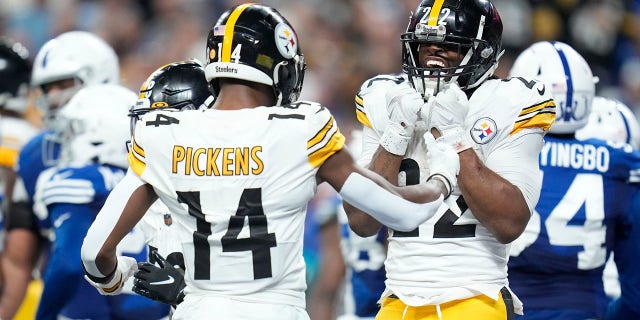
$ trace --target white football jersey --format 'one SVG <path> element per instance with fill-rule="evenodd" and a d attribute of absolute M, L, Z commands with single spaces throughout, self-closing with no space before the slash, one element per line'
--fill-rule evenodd
<path fill-rule="evenodd" d="M 304 221 L 308 202 L 316 191 L 316 172 L 325 160 L 343 148 L 345 140 L 329 110 L 320 104 L 309 102 L 297 102 L 291 105 L 278 107 L 261 107 L 238 110 L 200 110 L 178 112 L 160 111 L 147 114 L 137 123 L 129 159 L 132 169 L 146 182 L 152 185 L 156 192 L 172 213 L 173 223 L 179 230 L 186 268 L 186 294 L 230 296 L 240 300 L 305 306 L 305 265 L 302 254 Z"/>
<path fill-rule="evenodd" d="M 407 304 L 414 306 L 445 303 L 449 301 L 468 298 L 481 294 L 497 299 L 500 289 L 508 285 L 507 278 L 508 245 L 501 244 L 474 216 L 463 199 L 460 190 L 456 187 L 448 204 L 443 204 L 435 215 L 410 233 L 389 231 L 387 258 L 385 262 L 387 275 L 385 296 L 395 294 Z M 540 191 L 537 156 L 543 144 L 543 137 L 555 119 L 555 105 L 548 90 L 541 83 L 514 78 L 509 80 L 488 80 L 475 91 L 469 101 L 470 108 L 465 124 L 477 146 L 476 151 L 486 166 L 518 187 L 522 192 L 531 210 L 535 207 Z M 386 75 L 373 78 L 364 83 L 356 99 L 356 111 L 359 120 L 363 125 L 363 152 L 359 163 L 369 163 L 377 147 L 382 130 L 371 125 L 380 121 L 369 116 L 382 117 L 386 112 L 385 91 L 407 80 L 405 75 Z M 399 176 L 399 185 L 424 183 L 429 176 L 426 147 L 422 136 L 427 129 L 426 123 L 419 117 L 414 134 L 401 165 Z M 463 214 L 457 215 L 449 207 L 454 200 Z"/>

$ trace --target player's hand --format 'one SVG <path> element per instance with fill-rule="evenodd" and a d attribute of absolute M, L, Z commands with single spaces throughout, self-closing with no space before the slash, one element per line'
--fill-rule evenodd
<path fill-rule="evenodd" d="M 127 279 L 135 273 L 138 269 L 137 262 L 133 257 L 118 256 L 116 269 L 111 280 L 106 283 L 101 283 L 95 282 L 85 275 L 85 279 L 93 286 L 98 289 L 98 292 L 102 295 L 116 295 L 120 294 Z"/>
<path fill-rule="evenodd" d="M 380 143 L 384 149 L 393 154 L 401 156 L 405 154 L 408 144 L 412 137 L 419 112 L 425 103 L 420 93 L 406 83 L 403 83 L 396 86 L 389 88 L 385 95 L 385 99 L 388 113 L 389 121 L 380 140 Z"/>
<path fill-rule="evenodd" d="M 163 257 L 154 249 L 151 253 L 158 266 L 148 262 L 144 262 L 138 263 L 138 270 L 134 275 L 134 282 L 133 291 L 138 294 L 144 296 L 153 300 L 172 305 L 176 305 L 180 303 L 184 297 L 183 290 L 186 285 L 184 279 L 184 271 L 178 266 L 174 266 Z"/>
<path fill-rule="evenodd" d="M 427 148 L 428 164 L 429 162 L 430 174 L 428 180 L 434 179 L 441 180 L 447 189 L 447 194 L 444 194 L 445 198 L 449 196 L 457 185 L 457 177 L 460 167 L 459 158 L 455 149 L 448 144 L 443 142 L 438 142 L 430 132 L 426 132 L 423 137 Z"/>
<path fill-rule="evenodd" d="M 441 136 L 437 140 L 450 144 L 458 153 L 474 146 L 469 133 L 464 128 L 464 124 L 469 108 L 469 102 L 466 95 L 457 84 L 452 83 L 445 89 L 437 94 L 434 98 L 429 108 L 424 108 L 426 114 L 423 115 L 427 122 L 428 128 L 436 129 Z"/>

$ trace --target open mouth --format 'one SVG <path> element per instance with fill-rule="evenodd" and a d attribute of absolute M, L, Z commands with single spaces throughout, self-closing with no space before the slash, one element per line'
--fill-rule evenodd
<path fill-rule="evenodd" d="M 426 59 L 423 64 L 426 68 L 445 68 L 446 66 L 446 62 L 443 58 L 435 57 L 431 56 Z"/>

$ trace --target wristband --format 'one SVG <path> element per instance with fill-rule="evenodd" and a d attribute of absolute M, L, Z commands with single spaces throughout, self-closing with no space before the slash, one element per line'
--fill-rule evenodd
<path fill-rule="evenodd" d="M 453 191 L 453 187 L 452 183 L 445 173 L 435 173 L 430 176 L 427 180 L 428 181 L 433 180 L 437 180 L 443 183 L 447 192 L 445 196 L 444 194 L 445 199 L 449 197 Z"/>
<path fill-rule="evenodd" d="M 411 136 L 406 134 L 407 129 L 402 128 L 400 124 L 390 123 L 386 128 L 379 142 L 382 147 L 389 152 L 395 155 L 400 156 L 404 156 L 406 152 Z"/>

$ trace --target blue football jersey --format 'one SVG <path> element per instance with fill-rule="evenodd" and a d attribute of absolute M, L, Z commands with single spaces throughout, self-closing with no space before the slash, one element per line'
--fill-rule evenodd
<path fill-rule="evenodd" d="M 638 173 L 640 169 L 640 154 L 627 145 L 617 145 L 601 140 L 592 139 L 581 141 L 547 135 L 540 156 L 540 166 L 542 178 L 542 188 L 540 198 L 526 230 L 511 246 L 509 266 L 509 281 L 512 289 L 524 303 L 524 319 L 564 319 L 582 317 L 603 318 L 608 300 L 604 291 L 602 279 L 605 263 L 619 238 L 621 230 L 630 223 L 631 199 L 637 188 L 628 182 L 638 182 Z"/>
<path fill-rule="evenodd" d="M 58 314 L 71 319 L 157 319 L 167 316 L 169 310 L 167 306 L 132 293 L 130 289 L 119 296 L 101 296 L 84 278 L 80 256 L 80 252 L 84 237 L 112 189 L 124 177 L 125 171 L 119 168 L 101 165 L 89 165 L 80 167 L 51 168 L 43 172 L 37 186 L 34 199 L 36 203 L 46 206 L 54 231 L 55 238 L 44 278 L 44 287 L 37 313 L 36 319 L 56 319 Z M 123 240 L 118 247 L 118 253 L 133 257 L 139 261 L 146 261 L 148 252 L 143 233 L 135 227 Z"/>

